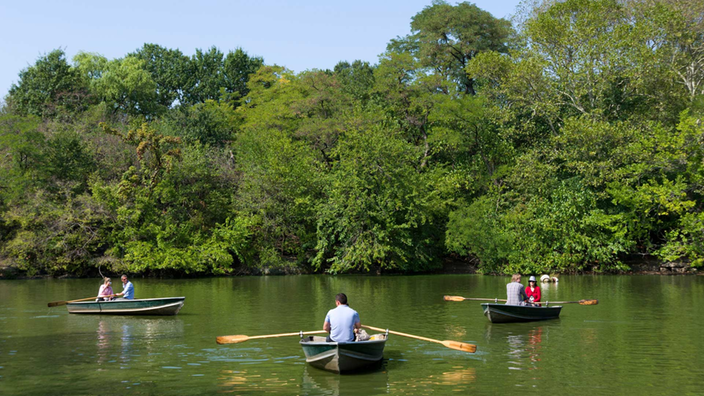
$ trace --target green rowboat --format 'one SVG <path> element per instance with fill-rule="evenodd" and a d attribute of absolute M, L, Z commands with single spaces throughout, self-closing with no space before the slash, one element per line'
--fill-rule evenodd
<path fill-rule="evenodd" d="M 354 342 L 326 342 L 326 337 L 314 336 L 309 336 L 301 339 L 300 343 L 306 356 L 306 361 L 314 367 L 336 373 L 345 373 L 365 370 L 377 367 L 382 361 L 384 348 L 387 338 L 387 334 L 376 334 L 371 340 Z"/>
<path fill-rule="evenodd" d="M 489 303 L 481 304 L 484 311 L 484 315 L 488 318 L 490 322 L 495 323 L 529 322 L 554 319 L 558 319 L 562 306 L 524 306 Z"/>
<path fill-rule="evenodd" d="M 185 303 L 185 297 L 169 297 L 167 298 L 137 299 L 129 300 L 120 299 L 111 301 L 72 302 L 67 304 L 68 312 L 72 314 L 101 314 L 124 315 L 176 315 Z"/>

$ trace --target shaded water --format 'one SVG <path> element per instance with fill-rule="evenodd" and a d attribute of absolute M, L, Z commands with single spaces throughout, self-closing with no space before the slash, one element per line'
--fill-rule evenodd
<path fill-rule="evenodd" d="M 444 302 L 442 295 L 504 298 L 507 278 L 472 275 L 433 275 L 429 276 L 303 276 L 220 278 L 189 280 L 134 279 L 137 298 L 186 296 L 186 305 L 176 317 L 143 317 L 68 315 L 65 307 L 47 308 L 47 302 L 95 295 L 100 282 L 96 279 L 0 281 L 0 394 L 197 394 L 220 393 L 249 394 L 262 393 L 327 395 L 426 394 L 496 394 L 506 392 L 568 394 L 704 394 L 704 350 L 702 339 L 704 324 L 704 276 L 563 276 L 558 284 L 543 285 L 543 300 L 572 301 L 584 298 L 599 298 L 599 306 L 565 305 L 559 320 L 518 324 L 490 324 L 483 316 L 478 302 Z M 307 366 L 297 337 L 257 340 L 222 346 L 215 343 L 216 335 L 254 335 L 319 330 L 328 309 L 334 308 L 334 295 L 342 290 L 350 297 L 350 305 L 360 313 L 362 323 L 442 340 L 455 340 L 477 344 L 477 354 L 467 354 L 435 344 L 394 336 L 387 341 L 382 369 L 371 373 L 340 376 Z"/>

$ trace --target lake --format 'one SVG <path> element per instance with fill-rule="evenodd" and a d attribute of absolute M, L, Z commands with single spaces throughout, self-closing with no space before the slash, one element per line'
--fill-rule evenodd
<path fill-rule="evenodd" d="M 543 301 L 600 300 L 597 306 L 564 305 L 559 320 L 513 324 L 492 324 L 483 316 L 479 302 L 444 302 L 443 295 L 503 298 L 509 277 L 468 275 L 376 276 L 334 276 L 312 275 L 191 279 L 187 280 L 133 279 L 137 298 L 186 296 L 185 306 L 176 317 L 147 317 L 68 315 L 65 306 L 46 308 L 49 301 L 83 298 L 97 294 L 101 279 L 0 280 L 0 394 L 255 394 L 259 393 L 316 395 L 441 394 L 481 394 L 522 393 L 603 395 L 704 394 L 704 276 L 562 276 L 558 284 L 542 284 Z M 326 312 L 334 306 L 334 295 L 344 291 L 364 324 L 441 340 L 456 340 L 478 345 L 476 354 L 468 354 L 433 343 L 391 335 L 385 347 L 383 366 L 375 372 L 340 376 L 307 366 L 297 337 L 267 339 L 217 346 L 215 336 L 241 334 L 250 336 L 321 329 Z M 117 275 L 111 274 L 116 292 L 122 288 Z"/>

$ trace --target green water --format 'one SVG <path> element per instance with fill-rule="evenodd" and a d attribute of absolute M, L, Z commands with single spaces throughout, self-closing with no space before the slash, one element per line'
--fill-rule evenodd
<path fill-rule="evenodd" d="M 137 298 L 186 296 L 185 306 L 176 317 L 137 317 L 69 315 L 65 307 L 47 308 L 47 302 L 95 295 L 99 286 L 99 279 L 0 281 L 0 394 L 257 394 L 261 393 L 326 395 L 425 394 L 497 394 L 504 393 L 668 395 L 704 394 L 704 276 L 563 276 L 558 284 L 543 285 L 543 300 L 600 299 L 599 306 L 564 305 L 560 320 L 519 324 L 490 324 L 483 316 L 478 302 L 443 302 L 443 294 L 503 298 L 508 278 L 468 275 L 434 275 L 430 276 L 304 276 L 224 278 L 189 280 L 133 279 Z M 441 340 L 454 340 L 477 344 L 477 354 L 466 354 L 440 345 L 391 335 L 387 342 L 382 369 L 371 373 L 342 376 L 307 367 L 297 337 L 257 340 L 231 345 L 216 345 L 215 336 L 240 334 L 256 335 L 321 329 L 326 311 L 334 307 L 334 295 L 340 291 L 347 293 L 351 306 L 360 313 L 362 323 Z"/>

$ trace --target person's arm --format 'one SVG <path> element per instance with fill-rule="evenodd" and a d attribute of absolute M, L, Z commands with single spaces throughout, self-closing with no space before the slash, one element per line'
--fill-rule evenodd
<path fill-rule="evenodd" d="M 329 320 L 329 314 L 327 314 L 325 319 L 323 329 L 326 332 L 330 333 L 331 329 L 331 326 Z"/>
<path fill-rule="evenodd" d="M 525 291 L 524 287 L 520 287 L 519 289 L 520 291 L 520 295 L 522 298 L 521 302 L 522 301 L 524 301 L 528 300 L 528 298 Z"/>
<path fill-rule="evenodd" d="M 361 330 L 361 322 L 358 313 L 355 313 L 355 320 L 354 329 L 356 333 L 360 328 Z"/>

